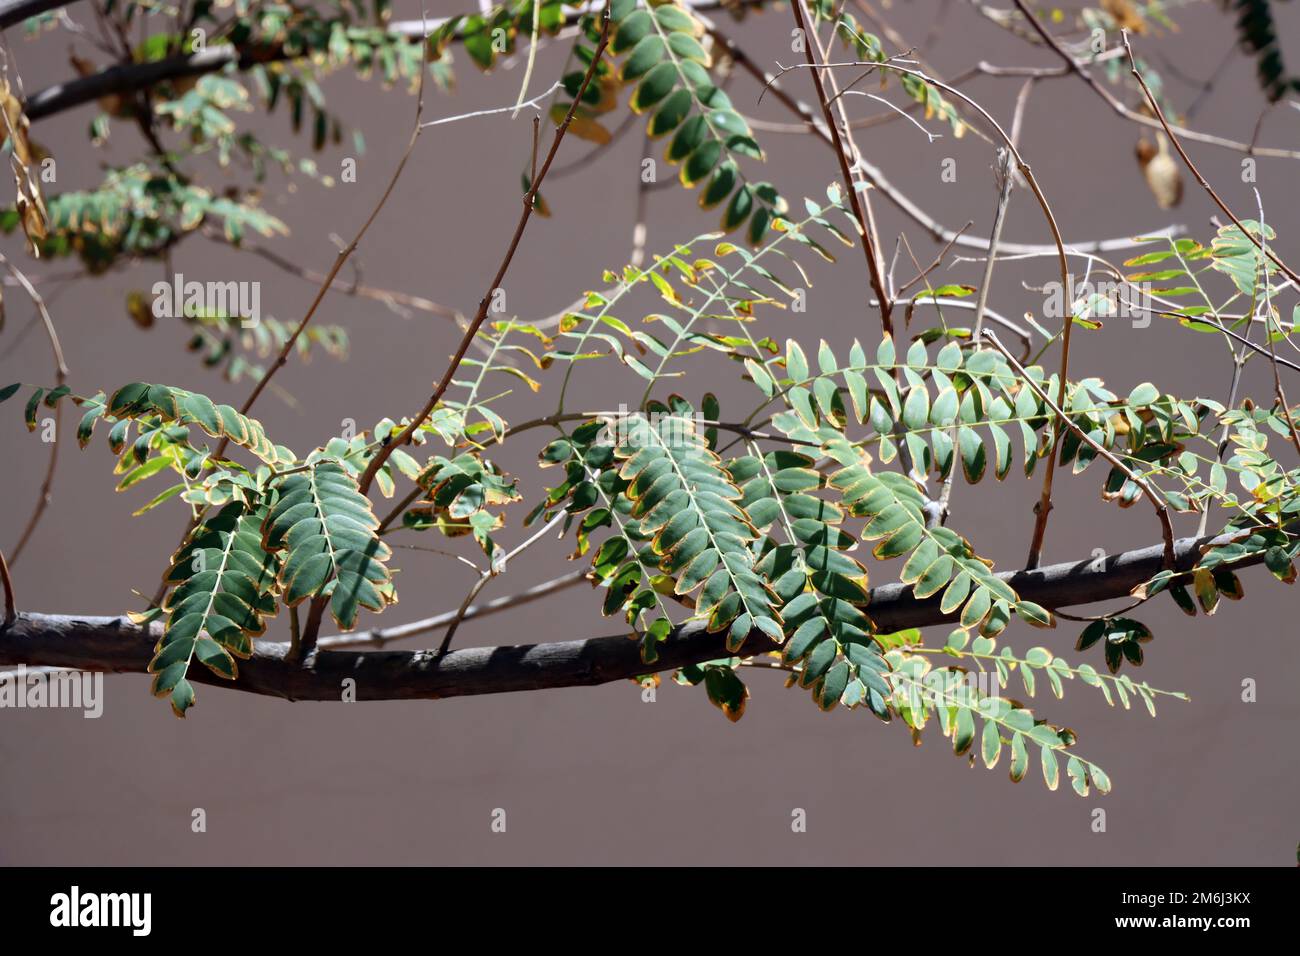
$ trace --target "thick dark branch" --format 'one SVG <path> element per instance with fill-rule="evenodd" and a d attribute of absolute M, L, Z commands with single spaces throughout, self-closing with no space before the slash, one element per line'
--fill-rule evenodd
<path fill-rule="evenodd" d="M 119 64 L 92 75 L 50 86 L 33 94 L 24 102 L 24 112 L 32 122 L 110 95 L 130 94 L 165 81 L 214 72 L 235 61 L 241 71 L 256 64 L 287 59 L 289 55 L 282 46 L 267 44 L 249 48 L 222 46 L 188 55 L 179 55 L 148 63 Z M 52 8 L 68 5 L 75 0 L 0 0 L 0 29 Z M 414 40 L 446 23 L 449 17 L 431 18 L 425 23 L 419 20 L 392 22 L 385 27 L 388 33 Z M 700 12 L 722 7 L 722 0 L 686 0 L 685 5 Z M 769 0 L 739 0 L 738 6 L 758 5 Z M 589 9 L 599 10 L 602 4 L 588 4 Z"/>
<path fill-rule="evenodd" d="M 242 49 L 232 46 L 219 46 L 186 55 L 180 55 L 145 63 L 119 64 L 94 74 L 51 86 L 34 93 L 24 102 L 24 112 L 30 120 L 35 121 L 106 96 L 127 94 L 151 87 L 161 82 L 214 72 L 233 62 L 238 63 L 239 69 L 246 70 L 258 63 L 286 59 L 283 47 L 269 46 Z"/>
<path fill-rule="evenodd" d="M 70 0 L 0 0 L 0 29 L 4 29 L 21 21 L 67 4 Z"/>
<path fill-rule="evenodd" d="M 660 647 L 660 659 L 651 665 L 641 663 L 638 642 L 619 636 L 540 644 L 455 650 L 441 656 L 435 651 L 316 651 L 297 666 L 287 661 L 287 644 L 260 643 L 252 660 L 240 662 L 237 682 L 222 681 L 201 667 L 192 668 L 190 677 L 200 682 L 294 700 L 341 700 L 346 678 L 354 679 L 356 700 L 429 699 L 601 684 L 727 656 L 722 634 L 708 634 L 698 622 L 679 627 Z M 0 665 L 31 664 L 119 672 L 144 673 L 162 629 L 158 622 L 145 629 L 122 618 L 20 613 L 10 625 L 0 628 Z M 1051 609 L 1124 597 L 1163 568 L 1162 544 L 1097 560 L 1086 560 L 1000 575 L 1024 598 Z M 906 586 L 893 584 L 873 589 L 869 612 L 882 632 L 949 623 L 956 615 L 941 613 L 937 597 L 917 601 Z M 1175 561 L 1179 570 L 1190 570 L 1206 545 L 1227 542 L 1227 537 L 1178 540 Z M 776 649 L 769 639 L 755 630 L 738 655 L 749 656 Z M 1262 553 L 1239 561 L 1238 568 L 1261 563 Z"/>

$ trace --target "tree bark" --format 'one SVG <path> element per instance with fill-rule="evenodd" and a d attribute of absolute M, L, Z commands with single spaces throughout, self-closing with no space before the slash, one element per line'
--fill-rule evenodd
<path fill-rule="evenodd" d="M 602 684 L 729 656 L 722 634 L 711 634 L 697 621 L 676 628 L 659 647 L 659 659 L 651 665 L 641 662 L 638 642 L 619 636 L 549 643 L 463 649 L 439 656 L 435 651 L 316 651 L 296 665 L 287 660 L 288 644 L 258 641 L 253 658 L 240 662 L 236 681 L 221 680 L 199 664 L 190 669 L 191 680 L 291 700 L 342 700 L 347 679 L 353 679 L 355 700 L 430 699 Z M 130 623 L 126 618 L 20 613 L 12 623 L 0 629 L 0 665 L 30 664 L 127 673 L 144 673 L 163 630 L 158 621 L 147 628 Z M 1163 544 L 1099 559 L 1077 561 L 1000 575 L 1022 598 L 1052 609 L 1124 597 L 1163 568 Z M 880 633 L 950 623 L 957 617 L 940 611 L 938 596 L 918 601 L 906 585 L 892 584 L 873 589 L 868 610 Z M 1227 543 L 1228 536 L 1180 539 L 1175 546 L 1177 569 L 1188 571 L 1208 545 Z M 750 656 L 777 649 L 777 644 L 755 629 L 736 656 Z M 1250 555 L 1232 565 L 1238 568 L 1262 563 L 1262 554 Z"/>

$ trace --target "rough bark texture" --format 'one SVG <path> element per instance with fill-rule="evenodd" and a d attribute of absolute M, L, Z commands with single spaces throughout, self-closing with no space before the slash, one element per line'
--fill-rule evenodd
<path fill-rule="evenodd" d="M 220 680 L 198 664 L 191 669 L 190 677 L 203 683 L 294 700 L 341 700 L 346 678 L 354 679 L 356 700 L 428 699 L 600 684 L 727 656 L 722 634 L 710 634 L 697 622 L 678 627 L 660 647 L 660 659 L 650 666 L 641 662 L 638 643 L 623 636 L 538 644 L 455 650 L 441 656 L 431 650 L 351 651 L 318 650 L 299 663 L 289 662 L 285 643 L 260 642 L 252 659 L 240 663 L 236 682 Z M 163 629 L 157 622 L 147 628 L 131 624 L 126 618 L 22 613 L 0 629 L 0 665 L 29 664 L 136 673 L 144 672 Z M 1097 560 L 1078 561 L 1000 575 L 1025 599 L 1051 609 L 1123 597 L 1162 568 L 1162 544 Z M 906 586 L 894 584 L 873 589 L 869 612 L 881 632 L 950 623 L 956 616 L 941 613 L 937 597 L 917 601 Z M 1185 539 L 1176 542 L 1177 563 L 1180 570 L 1190 569 L 1205 546 L 1227 538 Z M 738 656 L 758 655 L 777 647 L 766 636 L 754 630 Z M 1262 556 L 1251 556 L 1237 563 L 1238 567 L 1260 563 Z"/>

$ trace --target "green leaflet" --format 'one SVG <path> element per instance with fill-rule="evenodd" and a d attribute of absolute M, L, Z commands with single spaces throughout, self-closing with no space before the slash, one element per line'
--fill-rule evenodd
<path fill-rule="evenodd" d="M 902 361 L 897 361 L 892 342 L 884 341 L 872 363 L 860 343 L 853 343 L 847 361 L 840 361 L 825 342 L 820 344 L 817 374 L 793 359 L 804 353 L 792 340 L 786 344 L 786 363 L 790 386 L 782 397 L 789 410 L 776 413 L 771 422 L 778 430 L 796 441 L 818 443 L 839 439 L 849 418 L 871 427 L 870 447 L 883 464 L 893 463 L 905 447 L 916 467 L 943 480 L 956 467 L 969 483 L 977 483 L 990 471 L 1002 481 L 1013 465 L 1012 433 L 1020 433 L 1023 470 L 1030 475 L 1047 447 L 1041 440 L 1055 417 L 1036 392 L 994 349 L 967 351 L 951 340 L 931 356 L 924 337 L 914 340 Z M 1169 468 L 1187 441 L 1201 433 L 1197 403 L 1180 401 L 1145 384 L 1122 398 L 1094 377 L 1067 384 L 1064 408 L 1069 419 L 1094 441 L 1123 456 Z M 1096 450 L 1067 428 L 1060 442 L 1060 463 L 1080 474 L 1098 457 Z M 1035 365 L 1025 371 L 1037 388 L 1055 394 L 1055 380 Z M 1116 492 L 1129 504 L 1139 490 L 1134 486 Z M 1175 495 L 1170 503 L 1181 511 L 1190 505 Z M 770 359 L 763 371 L 772 379 L 776 362 Z"/>
<path fill-rule="evenodd" d="M 596 419 L 578 426 L 570 435 L 547 444 L 540 455 L 544 467 L 562 465 L 566 479 L 548 490 L 546 499 L 531 512 L 524 522 L 530 524 L 545 513 L 548 519 L 562 506 L 564 511 L 575 517 L 577 547 L 571 557 L 575 559 L 591 551 L 592 535 L 604 527 L 610 531 L 592 555 L 590 577 L 594 586 L 605 589 L 602 612 L 605 616 L 620 614 L 638 632 L 642 661 L 652 663 L 658 659 L 657 644 L 668 637 L 673 624 L 665 604 L 664 593 L 673 590 L 669 578 L 652 575 L 659 560 L 650 548 L 651 535 L 643 534 L 632 514 L 632 503 L 625 493 L 629 484 L 619 477 L 613 446 L 609 441 L 605 422 Z M 657 610 L 660 616 L 651 618 L 647 615 Z"/>
<path fill-rule="evenodd" d="M 742 506 L 758 529 L 780 526 L 788 543 L 771 543 L 755 567 L 779 598 L 785 643 L 783 657 L 787 663 L 805 662 L 799 680 L 821 708 L 828 711 L 841 702 L 852 708 L 863 702 L 881 719 L 887 718 L 890 689 L 883 676 L 889 669 L 871 636 L 872 624 L 860 608 L 869 602 L 867 570 L 844 551 L 854 545 L 854 539 L 839 529 L 845 514 L 833 503 L 813 494 L 823 484 L 810 457 L 780 450 L 760 457 L 751 455 L 728 462 L 728 469 L 743 490 Z"/>
<path fill-rule="evenodd" d="M 572 133 L 602 143 L 612 134 L 598 122 L 601 115 L 615 109 L 618 87 L 629 87 L 628 107 L 646 118 L 648 136 L 665 141 L 664 160 L 679 167 L 679 180 L 686 189 L 700 187 L 699 205 L 704 208 L 722 207 L 721 227 L 728 232 L 747 225 L 746 236 L 752 245 L 760 244 L 778 216 L 784 215 L 787 205 L 771 183 L 749 181 L 737 160 L 743 157 L 761 162 L 765 156 L 750 127 L 710 72 L 714 62 L 700 41 L 706 31 L 702 22 L 688 9 L 673 0 L 651 5 L 624 0 L 610 5 L 611 39 L 606 55 L 619 65 L 602 64 L 584 100 L 576 107 Z M 563 78 L 571 99 L 579 88 L 583 72 L 576 70 Z M 556 103 L 551 115 L 558 120 L 568 111 L 569 103 Z M 588 61 L 595 50 L 579 42 L 579 57 Z"/>
<path fill-rule="evenodd" d="M 660 415 L 651 420 L 636 415 L 620 423 L 624 433 L 613 454 L 620 460 L 619 477 L 629 483 L 626 493 L 641 534 L 653 535 L 651 547 L 663 572 L 677 579 L 677 594 L 700 587 L 694 615 L 707 620 L 710 631 L 728 630 L 727 647 L 737 649 L 753 627 L 772 628 L 760 621 L 779 623 L 770 589 L 754 568 L 754 557 L 750 547 L 758 536 L 753 525 L 737 504 L 743 495 L 688 416 Z"/>
<path fill-rule="evenodd" d="M 309 597 L 329 597 L 331 614 L 341 629 L 353 629 L 361 607 L 380 612 L 393 599 L 390 572 L 384 563 L 391 555 L 391 549 L 375 535 L 379 524 L 368 499 L 359 492 L 356 481 L 339 463 L 327 459 L 315 461 L 306 471 L 287 475 L 279 485 L 279 494 L 261 526 L 265 550 L 285 553 L 277 578 L 286 604 L 292 607 Z"/>
<path fill-rule="evenodd" d="M 264 617 L 274 615 L 278 609 L 274 591 L 278 560 L 262 548 L 260 528 L 265 511 L 249 509 L 241 503 L 232 503 L 197 527 L 175 557 L 163 580 L 173 588 L 162 606 L 168 615 L 163 636 L 147 669 L 155 676 L 151 689 L 156 696 L 170 696 L 173 711 L 182 719 L 194 699 L 193 689 L 186 677 L 195 657 L 217 676 L 232 680 L 238 676 L 236 658 L 248 659 L 253 651 L 252 639 L 265 631 Z"/>
<path fill-rule="evenodd" d="M 866 464 L 854 464 L 831 475 L 830 484 L 840 490 L 851 514 L 869 519 L 861 534 L 865 540 L 878 542 L 872 552 L 879 559 L 907 556 L 899 579 L 912 586 L 919 599 L 952 589 L 957 595 L 943 604 L 950 610 L 959 610 L 962 627 L 979 629 L 988 637 L 1004 629 L 1011 611 L 1018 601 L 1017 593 L 993 573 L 987 563 L 976 555 L 966 540 L 945 527 L 927 528 L 923 509 L 924 498 L 916 484 L 908 477 L 891 472 L 872 473 Z"/>

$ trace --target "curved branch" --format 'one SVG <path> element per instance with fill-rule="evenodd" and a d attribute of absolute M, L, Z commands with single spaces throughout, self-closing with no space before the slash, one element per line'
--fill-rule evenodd
<path fill-rule="evenodd" d="M 699 621 L 677 627 L 658 647 L 659 659 L 651 665 L 641 662 L 638 642 L 621 635 L 543 644 L 462 649 L 439 655 L 436 650 L 363 652 L 315 650 L 296 665 L 288 660 L 288 643 L 259 643 L 251 660 L 240 662 L 237 681 L 225 681 L 203 668 L 190 676 L 203 683 L 292 700 L 342 700 L 345 679 L 353 679 L 356 700 L 432 699 L 602 684 L 728 656 L 751 656 L 774 650 L 778 646 L 755 629 L 736 655 L 726 651 L 724 633 L 710 634 Z M 125 618 L 19 613 L 11 624 L 0 627 L 0 665 L 28 664 L 125 673 L 144 673 L 162 632 L 161 622 L 139 627 Z M 999 575 L 1025 599 L 1052 609 L 1124 597 L 1164 567 L 1164 546 L 1160 544 L 1098 560 L 1088 559 Z M 907 585 L 891 584 L 871 590 L 870 616 L 882 632 L 949 623 L 957 616 L 941 612 L 938 596 L 918 600 Z M 1174 543 L 1177 570 L 1190 570 L 1206 547 L 1231 541 L 1232 535 L 1210 538 L 1184 538 Z M 1262 563 L 1261 552 L 1230 564 L 1238 568 Z"/>

